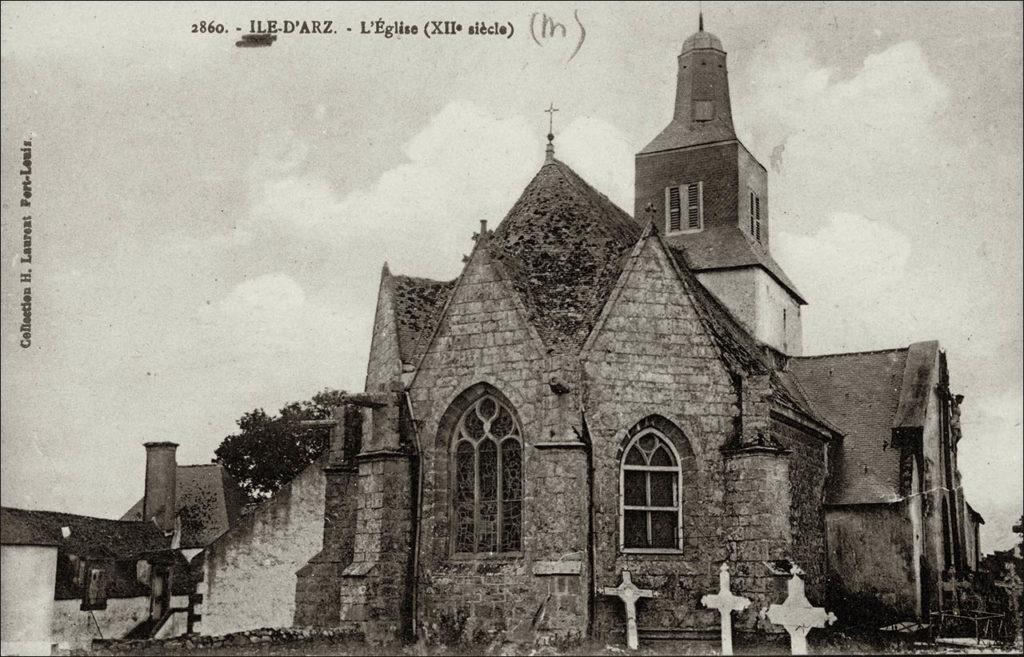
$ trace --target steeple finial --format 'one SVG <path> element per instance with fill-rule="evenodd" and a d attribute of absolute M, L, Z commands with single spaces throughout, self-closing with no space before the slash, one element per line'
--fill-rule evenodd
<path fill-rule="evenodd" d="M 699 13 L 699 31 L 702 32 L 704 31 L 704 25 L 702 9 Z"/>
<path fill-rule="evenodd" d="M 554 158 L 554 150 L 553 141 L 554 137 L 553 132 L 553 113 L 559 111 L 558 109 L 554 107 L 553 102 L 551 102 L 548 109 L 544 110 L 544 112 L 549 114 L 549 132 L 547 136 L 548 142 L 546 148 L 546 153 L 545 162 L 551 162 Z"/>

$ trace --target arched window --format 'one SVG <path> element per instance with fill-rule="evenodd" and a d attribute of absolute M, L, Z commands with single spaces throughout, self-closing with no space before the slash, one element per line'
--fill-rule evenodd
<path fill-rule="evenodd" d="M 680 495 L 682 480 L 679 456 L 670 441 L 658 429 L 648 428 L 637 433 L 624 449 L 620 474 L 620 542 L 623 550 L 654 550 L 677 549 L 681 547 L 682 504 Z"/>
<path fill-rule="evenodd" d="M 460 417 L 453 436 L 454 504 L 454 552 L 517 552 L 521 550 L 523 473 L 522 460 L 522 432 L 511 409 L 489 393 L 475 401 Z"/>

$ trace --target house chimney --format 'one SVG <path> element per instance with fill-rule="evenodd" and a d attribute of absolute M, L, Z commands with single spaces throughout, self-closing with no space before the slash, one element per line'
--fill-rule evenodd
<path fill-rule="evenodd" d="M 178 444 L 171 442 L 152 442 L 144 444 L 147 457 L 146 464 L 145 489 L 143 504 L 143 517 L 145 521 L 155 520 L 156 524 L 165 532 L 172 532 L 175 526 L 176 504 L 176 450 Z"/>

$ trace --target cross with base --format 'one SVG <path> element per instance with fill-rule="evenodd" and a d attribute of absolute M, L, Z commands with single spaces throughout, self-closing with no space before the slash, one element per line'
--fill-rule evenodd
<path fill-rule="evenodd" d="M 554 107 L 553 102 L 550 104 L 548 109 L 544 110 L 544 112 L 549 114 L 549 133 L 548 138 L 550 142 L 553 138 L 553 113 L 559 111 L 559 109 Z"/>
<path fill-rule="evenodd" d="M 730 588 L 730 575 L 727 563 L 723 562 L 720 568 L 720 588 L 718 593 L 703 596 L 701 602 L 704 606 L 719 611 L 720 615 L 721 637 L 721 655 L 733 655 L 731 612 L 736 611 L 742 611 L 750 605 L 750 600 L 746 598 L 732 594 Z"/>
<path fill-rule="evenodd" d="M 605 587 L 600 589 L 599 593 L 609 596 L 615 596 L 621 599 L 625 607 L 627 623 L 627 644 L 630 649 L 635 650 L 639 648 L 636 614 L 636 603 L 641 598 L 659 596 L 658 592 L 639 588 L 632 583 L 630 572 L 623 570 L 622 575 L 622 581 L 618 587 Z"/>
<path fill-rule="evenodd" d="M 794 564 L 791 570 L 792 578 L 788 581 L 788 597 L 782 605 L 774 604 L 769 607 L 767 617 L 774 624 L 782 625 L 789 634 L 791 641 L 791 655 L 807 655 L 806 636 L 812 628 L 821 628 L 836 621 L 836 616 L 831 612 L 826 613 L 824 608 L 813 607 L 806 597 L 804 581 L 799 577 L 804 572 Z"/>

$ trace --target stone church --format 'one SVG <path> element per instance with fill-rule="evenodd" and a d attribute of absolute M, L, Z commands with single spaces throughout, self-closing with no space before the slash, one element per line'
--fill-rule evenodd
<path fill-rule="evenodd" d="M 620 208 L 555 157 L 551 135 L 545 161 L 507 215 L 492 230 L 483 219 L 459 278 L 439 282 L 382 271 L 365 390 L 337 409 L 329 453 L 207 549 L 203 633 L 272 625 L 351 627 L 375 642 L 417 635 L 429 641 L 466 642 L 504 636 L 527 640 L 622 636 L 625 620 L 620 600 L 599 594 L 629 571 L 635 583 L 660 593 L 638 607 L 641 638 L 717 630 L 718 615 L 700 606 L 701 595 L 717 590 L 719 566 L 730 564 L 734 591 L 754 602 L 735 617 L 738 630 L 768 630 L 757 611 L 784 598 L 786 577 L 794 563 L 805 572 L 809 599 L 843 614 L 867 604 L 898 619 L 920 618 L 957 603 L 958 589 L 978 563 L 977 516 L 961 495 L 956 461 L 961 397 L 951 395 L 944 351 L 933 341 L 877 352 L 803 356 L 801 314 L 807 301 L 772 256 L 768 172 L 736 137 L 731 112 L 725 49 L 702 27 L 682 44 L 673 119 L 637 156 L 633 215 Z"/>

